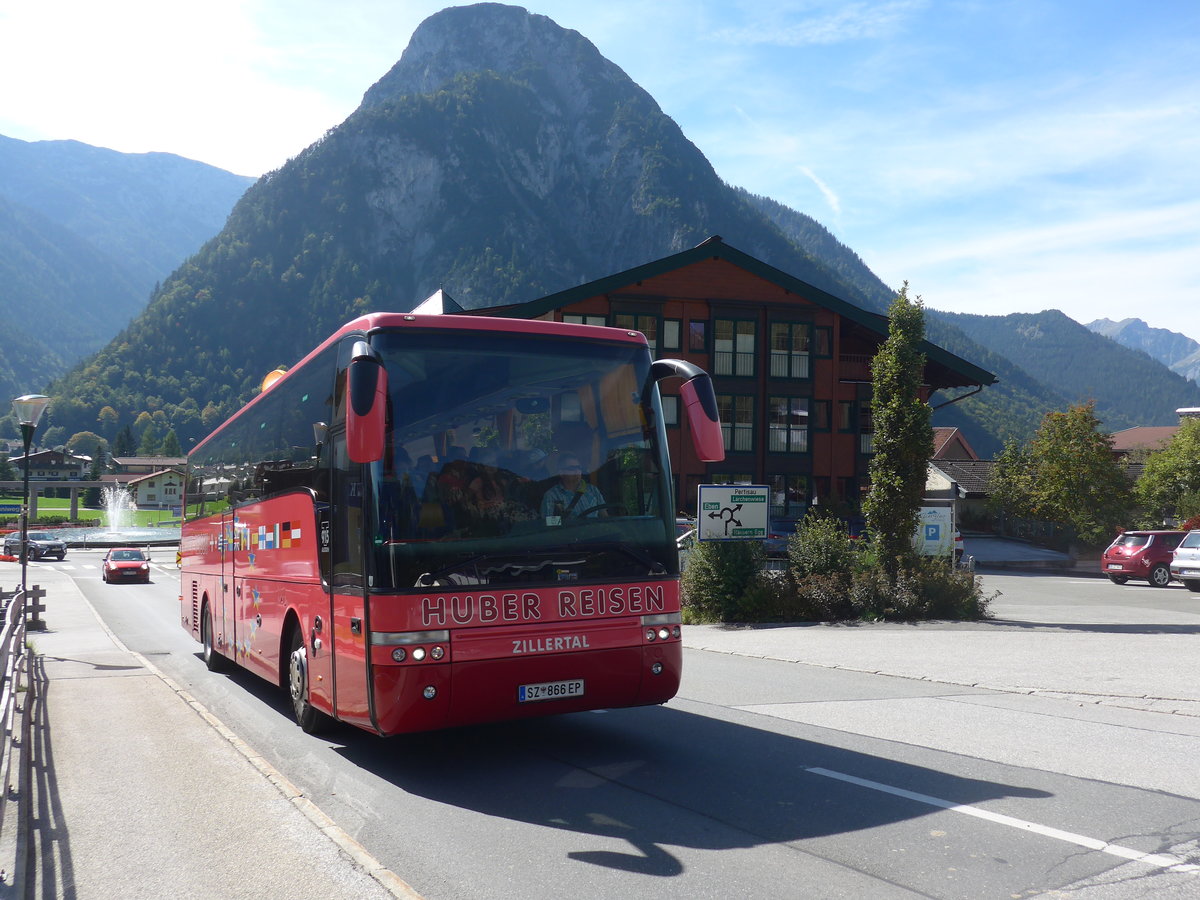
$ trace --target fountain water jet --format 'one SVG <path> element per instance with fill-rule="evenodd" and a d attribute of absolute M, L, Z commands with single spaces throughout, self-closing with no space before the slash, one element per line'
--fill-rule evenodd
<path fill-rule="evenodd" d="M 118 533 L 125 527 L 126 514 L 130 511 L 131 503 L 131 496 L 129 490 L 121 485 L 112 485 L 102 489 L 101 493 L 102 503 L 106 516 L 107 531 Z"/>

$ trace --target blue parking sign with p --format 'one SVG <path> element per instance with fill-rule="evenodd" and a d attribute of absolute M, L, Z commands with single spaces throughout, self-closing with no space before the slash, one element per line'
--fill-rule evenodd
<path fill-rule="evenodd" d="M 925 523 L 925 533 L 924 537 L 926 542 L 939 542 L 941 525 L 936 523 Z"/>

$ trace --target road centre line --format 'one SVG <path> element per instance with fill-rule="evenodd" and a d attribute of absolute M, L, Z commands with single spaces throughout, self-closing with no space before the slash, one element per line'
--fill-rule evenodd
<path fill-rule="evenodd" d="M 1150 854 L 1097 839 L 981 809 L 973 806 L 955 803 L 942 799 L 819 767 L 806 767 L 804 771 L 874 790 L 1025 831 L 1056 839 L 1125 859 L 1139 862 L 1152 866 L 1180 872 L 1200 871 L 1200 865 L 1189 863 L 1182 859 L 1165 854 Z"/>

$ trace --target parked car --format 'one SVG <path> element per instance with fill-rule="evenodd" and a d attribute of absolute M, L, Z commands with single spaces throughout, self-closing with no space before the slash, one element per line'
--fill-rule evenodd
<path fill-rule="evenodd" d="M 764 549 L 768 557 L 787 557 L 788 541 L 795 532 L 801 518 L 772 518 L 769 523 L 767 535 L 763 542 Z"/>
<path fill-rule="evenodd" d="M 1186 533 L 1175 550 L 1170 565 L 1170 573 L 1173 578 L 1183 583 L 1191 591 L 1200 593 L 1200 530 L 1193 530 Z"/>
<path fill-rule="evenodd" d="M 1172 578 L 1172 555 L 1185 536 L 1185 532 L 1174 530 L 1148 530 L 1144 531 L 1127 531 L 1118 536 L 1102 555 L 1101 570 L 1114 584 L 1124 584 L 1132 578 L 1147 580 L 1150 585 L 1157 587 L 1166 587 Z"/>
<path fill-rule="evenodd" d="M 27 533 L 28 542 L 29 558 L 35 560 L 47 557 L 55 557 L 60 560 L 65 559 L 66 545 L 64 541 L 47 532 L 31 531 Z M 4 537 L 3 550 L 4 554 L 10 556 L 19 556 L 21 541 L 20 532 L 14 532 Z"/>
<path fill-rule="evenodd" d="M 137 548 L 111 548 L 105 555 L 102 565 L 102 581 L 109 583 L 127 581 L 149 583 L 150 579 L 149 561 L 142 550 Z"/>

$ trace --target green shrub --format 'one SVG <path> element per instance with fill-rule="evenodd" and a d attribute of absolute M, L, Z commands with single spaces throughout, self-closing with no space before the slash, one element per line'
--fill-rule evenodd
<path fill-rule="evenodd" d="M 763 568 L 765 560 L 762 544 L 756 541 L 711 542 L 698 542 L 690 554 L 687 567 L 681 581 L 683 618 L 688 623 L 715 622 L 755 621 L 772 603 Z"/>
<path fill-rule="evenodd" d="M 789 569 L 796 578 L 852 571 L 858 567 L 857 561 L 861 542 L 851 538 L 844 523 L 838 519 L 829 517 L 807 516 L 798 525 L 795 532 L 789 537 L 787 550 Z"/>

